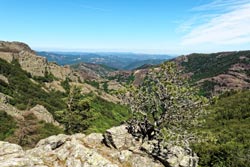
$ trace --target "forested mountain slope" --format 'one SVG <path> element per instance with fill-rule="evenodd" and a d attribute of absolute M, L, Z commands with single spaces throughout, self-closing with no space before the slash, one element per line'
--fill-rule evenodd
<path fill-rule="evenodd" d="M 72 133 L 83 132 L 87 133 L 96 132 L 102 132 L 111 127 L 119 124 L 128 118 L 129 114 L 127 108 L 119 104 L 119 99 L 86 83 L 84 76 L 68 67 L 62 67 L 49 62 L 45 59 L 36 55 L 26 44 L 15 42 L 0 42 L 0 113 L 1 131 L 0 136 L 1 140 L 8 140 L 25 146 L 32 147 L 39 140 L 54 134 L 63 133 Z M 7 130 L 5 126 L 11 127 Z"/>
<path fill-rule="evenodd" d="M 186 75 L 190 77 L 192 83 L 196 83 L 201 85 L 203 93 L 207 95 L 210 94 L 217 94 L 229 90 L 233 90 L 250 89 L 250 51 L 239 51 L 237 52 L 224 52 L 208 54 L 193 54 L 176 58 L 174 61 L 178 62 L 183 68 L 184 66 L 184 71 Z"/>

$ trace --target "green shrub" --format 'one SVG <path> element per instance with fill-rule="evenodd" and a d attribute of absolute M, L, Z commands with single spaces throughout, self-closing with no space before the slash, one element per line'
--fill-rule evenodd
<path fill-rule="evenodd" d="M 34 77 L 35 80 L 43 84 L 45 82 L 49 82 L 49 83 L 57 79 L 55 77 L 53 74 L 49 73 L 47 69 L 45 69 L 45 73 L 44 76 L 40 76 Z"/>
<path fill-rule="evenodd" d="M 109 92 L 108 85 L 107 81 L 106 83 L 105 81 L 103 84 L 103 89 L 107 94 Z"/>
<path fill-rule="evenodd" d="M 9 141 L 9 142 L 18 144 L 22 146 L 26 149 L 26 148 L 30 148 L 34 147 L 37 143 L 39 141 L 52 135 L 56 135 L 60 133 L 63 133 L 63 130 L 61 128 L 57 127 L 52 124 L 37 120 L 36 116 L 32 113 L 30 112 L 26 112 L 23 114 L 24 120 L 20 119 L 16 121 L 18 126 L 15 130 L 15 133 L 11 133 L 5 140 Z"/>
<path fill-rule="evenodd" d="M 232 93 L 227 93 L 221 96 L 217 102 L 218 103 L 208 107 L 210 114 L 206 117 L 206 121 L 203 126 L 197 129 L 199 134 L 207 134 L 203 138 L 204 141 L 199 143 L 193 143 L 193 148 L 200 158 L 199 165 L 203 167 L 208 167 L 212 166 L 221 167 L 248 167 L 250 163 L 250 119 L 250 91 L 242 91 L 244 92 Z"/>
<path fill-rule="evenodd" d="M 0 140 L 4 140 L 13 134 L 16 128 L 17 128 L 15 120 L 4 111 L 1 111 L 0 109 Z"/>
<path fill-rule="evenodd" d="M 8 85 L 0 84 L 0 92 L 1 92 L 14 98 L 10 99 L 11 104 L 22 110 L 28 108 L 35 106 L 36 104 L 40 104 L 44 106 L 53 114 L 54 112 L 55 111 L 64 109 L 66 106 L 65 102 L 61 99 L 66 96 L 65 95 L 59 92 L 53 91 L 48 93 L 42 89 L 41 84 L 37 84 L 33 83 L 30 79 L 30 74 L 23 70 L 21 68 L 18 62 L 19 61 L 13 60 L 13 62 L 9 63 L 2 59 L 0 59 L 0 70 L 1 74 L 2 74 L 8 78 L 9 83 Z"/>
<path fill-rule="evenodd" d="M 94 132 L 98 133 L 102 133 L 106 130 L 114 126 L 118 126 L 119 125 L 124 121 L 128 120 L 128 119 L 131 115 L 131 114 L 126 106 L 121 105 L 110 102 L 107 101 L 101 98 L 94 95 L 89 94 L 87 98 L 91 98 L 90 103 L 90 108 L 91 106 L 90 113 L 92 116 L 92 118 L 90 122 L 89 123 L 89 128 L 84 132 L 88 133 L 92 133 Z"/>
<path fill-rule="evenodd" d="M 92 80 L 86 80 L 85 82 L 90 85 L 98 89 L 100 88 L 99 82 L 98 82 L 94 80 L 90 81 Z"/>
<path fill-rule="evenodd" d="M 71 107 L 66 110 L 58 111 L 56 112 L 56 116 L 60 123 L 64 124 L 66 128 L 66 133 L 70 134 L 79 132 L 88 133 L 99 132 L 103 132 L 107 129 L 118 125 L 123 121 L 127 120 L 130 114 L 127 107 L 107 101 L 93 94 L 83 95 L 76 92 L 75 96 L 69 95 L 68 99 L 68 103 Z"/>
<path fill-rule="evenodd" d="M 69 83 L 70 79 L 68 78 L 66 78 L 64 82 L 63 80 L 61 83 L 61 85 L 65 90 L 67 94 L 70 92 L 70 84 Z"/>

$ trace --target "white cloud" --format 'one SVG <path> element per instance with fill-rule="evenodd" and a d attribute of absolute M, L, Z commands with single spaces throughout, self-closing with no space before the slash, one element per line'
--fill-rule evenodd
<path fill-rule="evenodd" d="M 215 0 L 211 2 L 210 3 L 198 6 L 195 7 L 190 10 L 193 11 L 200 11 L 217 10 L 222 10 L 226 11 L 234 9 L 237 9 L 239 5 L 243 5 L 249 3 L 249 0 Z"/>
<path fill-rule="evenodd" d="M 196 45 L 205 44 L 224 45 L 243 44 L 250 43 L 250 0 L 232 0 L 224 1 L 220 0 L 216 0 L 212 2 L 212 3 L 193 8 L 192 10 L 199 11 L 199 12 L 203 11 L 205 16 L 207 15 L 207 11 L 217 10 L 214 16 L 208 19 L 204 23 L 197 25 L 193 26 L 184 36 L 182 40 L 182 45 Z"/>
<path fill-rule="evenodd" d="M 186 21 L 179 22 L 180 25 L 179 26 L 176 30 L 178 33 L 184 33 L 188 32 L 194 28 L 192 27 L 198 26 L 196 25 L 200 25 L 207 22 L 212 18 L 214 18 L 218 16 L 218 14 L 198 14 L 194 16 L 185 20 Z"/>

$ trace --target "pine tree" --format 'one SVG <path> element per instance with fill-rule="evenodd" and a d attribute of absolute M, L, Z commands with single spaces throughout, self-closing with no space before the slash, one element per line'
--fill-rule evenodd
<path fill-rule="evenodd" d="M 90 111 L 90 103 L 87 98 L 86 100 L 81 92 L 81 89 L 77 87 L 73 87 L 70 92 L 68 96 L 67 103 L 67 110 L 63 111 L 56 112 L 56 113 L 59 118 L 61 123 L 63 123 L 65 127 L 65 132 L 71 134 L 76 133 L 83 132 L 89 127 Z"/>

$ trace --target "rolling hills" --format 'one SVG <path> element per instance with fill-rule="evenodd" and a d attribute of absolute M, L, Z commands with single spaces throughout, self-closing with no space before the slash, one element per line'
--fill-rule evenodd
<path fill-rule="evenodd" d="M 136 68 L 144 64 L 159 64 L 167 60 L 172 58 L 173 56 L 168 55 L 164 55 L 152 54 L 153 55 L 147 54 L 123 53 L 99 53 L 69 52 L 37 52 L 38 55 L 45 57 L 51 62 L 55 62 L 61 65 L 69 65 L 81 63 L 101 64 L 104 65 L 117 69 L 124 70 L 131 70 Z"/>

